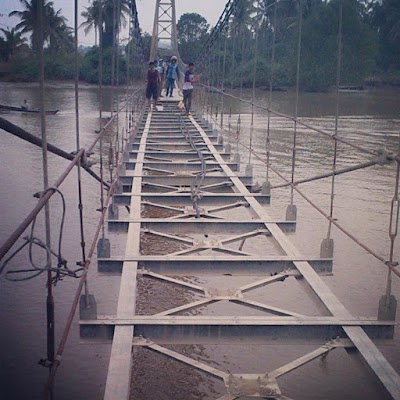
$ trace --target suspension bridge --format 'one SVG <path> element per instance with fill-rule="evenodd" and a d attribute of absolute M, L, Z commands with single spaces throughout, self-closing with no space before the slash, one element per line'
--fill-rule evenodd
<path fill-rule="evenodd" d="M 270 81 L 268 104 L 259 104 L 255 99 L 257 51 L 254 56 L 253 97 L 247 100 L 227 90 L 224 74 L 228 63 L 226 47 L 228 40 L 236 40 L 235 17 L 241 0 L 229 0 L 196 61 L 196 69 L 203 74 L 202 82 L 196 86 L 195 104 L 191 114 L 184 116 L 180 108 L 181 92 L 177 90 L 174 97 L 163 97 L 156 107 L 146 106 L 143 97 L 144 87 L 130 88 L 124 101 L 117 98 L 116 110 L 106 124 L 100 110 L 98 136 L 87 149 L 81 148 L 79 140 L 79 84 L 76 76 L 76 98 L 77 142 L 76 151 L 71 155 L 47 142 L 45 124 L 42 124 L 42 140 L 2 119 L 0 128 L 42 147 L 44 161 L 49 151 L 71 161 L 63 175 L 52 185 L 45 179 L 43 192 L 38 194 L 38 204 L 0 249 L 1 272 L 13 280 L 18 274 L 48 274 L 48 344 L 46 365 L 50 371 L 43 398 L 52 398 L 54 386 L 75 314 L 79 310 L 79 330 L 83 341 L 109 341 L 112 345 L 104 394 L 106 400 L 130 398 L 132 379 L 132 358 L 139 347 L 186 365 L 222 382 L 225 390 L 218 400 L 251 399 L 289 399 L 278 379 L 338 349 L 354 350 L 363 360 L 365 368 L 374 374 L 385 396 L 400 400 L 400 377 L 378 348 L 376 342 L 385 343 L 393 339 L 396 323 L 396 299 L 392 292 L 392 279 L 400 276 L 395 250 L 399 221 L 400 146 L 394 151 L 373 151 L 341 135 L 338 128 L 341 55 L 341 21 L 338 27 L 338 55 L 335 129 L 333 133 L 302 121 L 298 114 L 302 14 L 300 9 L 295 113 L 286 115 L 271 108 L 273 77 Z M 395 168 L 396 174 L 391 201 L 388 256 L 384 257 L 334 219 L 335 177 L 375 165 Z M 329 278 L 334 272 L 334 243 L 331 232 L 334 227 L 383 265 L 387 272 L 386 292 L 381 296 L 377 318 L 354 316 L 329 287 Z M 46 243 L 34 237 L 34 225 L 37 216 L 55 193 L 61 194 L 62 182 L 74 168 L 78 170 L 82 257 L 77 269 L 68 268 L 60 248 L 57 253 L 50 248 L 50 224 L 48 215 Z M 228 371 L 172 349 L 171 345 L 189 345 L 225 344 L 231 349 L 238 345 L 313 345 L 315 349 L 267 371 Z M 335 148 L 331 171 L 300 180 L 296 175 L 297 145 L 300 128 L 305 128 L 330 140 Z M 150 278 L 194 293 L 194 300 L 153 314 L 137 314 L 138 289 L 137 282 L 143 278 Z M 305 282 L 304 296 L 311 296 L 325 312 L 313 315 L 251 299 L 252 290 L 279 285 L 287 279 Z M 321 240 L 321 253 L 313 257 L 303 254 L 292 239 L 297 223 L 296 193 L 327 220 L 328 228 L 327 236 Z M 175 0 L 157 0 L 150 55 L 153 60 L 161 53 L 160 42 L 169 42 L 170 52 L 177 55 L 183 69 L 178 51 Z M 121 276 L 117 307 L 114 314 L 105 316 L 98 315 L 96 301 L 102 293 L 90 293 L 88 270 L 94 259 L 102 276 Z M 86 171 L 99 182 L 101 216 L 89 250 L 85 246 L 81 174 Z M 63 333 L 57 347 L 54 332 L 54 311 L 51 288 L 53 283 L 70 276 L 80 280 Z M 289 178 L 271 163 L 271 135 L 275 115 L 293 124 L 293 141 L 289 150 L 292 158 Z M 15 254 L 35 244 L 46 250 L 47 258 L 45 266 L 21 271 L 6 268 Z M 329 213 L 319 207 L 298 187 L 301 183 L 331 178 Z M 135 44 L 135 54 L 130 55 L 143 73 L 146 61 L 135 1 L 131 1 L 130 35 Z M 257 315 L 204 315 L 198 310 L 221 301 L 259 311 Z M 244 143 L 239 133 L 246 128 L 240 111 L 235 119 L 224 111 L 224 104 L 233 99 L 250 108 L 249 141 Z M 370 161 L 342 168 L 337 165 L 338 144 L 369 155 Z M 278 219 L 271 216 L 274 188 L 290 187 L 290 197 L 284 218 Z M 248 277 L 248 283 L 216 289 L 190 277 Z M 267 115 L 264 153 L 254 146 L 254 116 L 257 110 Z M 112 232 L 125 233 L 125 250 L 121 255 L 112 252 Z M 265 180 L 260 184 L 254 183 L 252 162 L 255 158 L 265 164 Z M 32 234 L 16 248 L 18 240 L 30 225 Z M 95 149 L 99 150 L 99 170 L 94 170 L 92 160 Z M 111 128 L 115 133 L 113 141 L 105 142 L 105 135 Z M 278 176 L 284 183 L 271 185 L 270 174 Z M 239 147 L 245 148 L 248 158 L 243 164 Z M 213 63 L 219 66 L 218 72 L 210 73 L 207 68 Z M 57 265 L 52 267 L 52 257 L 56 257 Z M 42 103 L 42 121 L 46 121 Z M 110 180 L 105 179 L 107 166 Z M 102 159 L 108 150 L 108 161 Z M 101 68 L 99 82 L 102 89 Z M 76 50 L 78 30 L 76 23 Z"/>

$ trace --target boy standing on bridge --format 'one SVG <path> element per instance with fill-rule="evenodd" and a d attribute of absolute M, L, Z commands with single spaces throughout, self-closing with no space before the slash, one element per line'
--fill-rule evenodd
<path fill-rule="evenodd" d="M 169 93 L 171 98 L 173 95 L 173 91 L 175 84 L 175 79 L 180 79 L 180 73 L 179 68 L 177 64 L 177 58 L 176 56 L 172 56 L 170 65 L 168 67 L 166 74 L 167 82 L 167 86 L 166 95 L 167 97 Z"/>
<path fill-rule="evenodd" d="M 185 73 L 185 75 L 183 87 L 183 100 L 186 112 L 186 116 L 190 114 L 191 105 L 192 101 L 193 89 L 194 76 L 193 74 L 194 68 L 194 64 L 190 63 L 188 67 L 188 69 Z"/>
<path fill-rule="evenodd" d="M 149 109 L 151 109 L 152 99 L 153 97 L 154 102 L 154 106 L 156 109 L 156 104 L 158 97 L 158 89 L 160 82 L 160 76 L 159 72 L 155 69 L 155 63 L 150 61 L 149 65 L 149 69 L 147 75 L 146 84 L 147 82 L 146 93 L 146 97 L 149 101 Z"/>

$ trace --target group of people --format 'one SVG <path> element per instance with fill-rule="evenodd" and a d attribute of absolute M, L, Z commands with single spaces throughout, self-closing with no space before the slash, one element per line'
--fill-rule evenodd
<path fill-rule="evenodd" d="M 146 81 L 147 85 L 146 92 L 146 97 L 149 101 L 149 106 L 150 108 L 153 101 L 155 108 L 157 100 L 162 97 L 162 89 L 165 87 L 167 97 L 173 97 L 173 93 L 176 80 L 180 81 L 180 75 L 181 75 L 179 67 L 177 63 L 177 57 L 172 56 L 171 59 L 165 62 L 162 59 L 150 62 Z M 189 115 L 191 106 L 193 90 L 193 83 L 195 80 L 194 73 L 194 64 L 190 63 L 187 70 L 184 75 L 184 82 L 182 90 L 183 92 L 183 101 L 186 114 Z"/>

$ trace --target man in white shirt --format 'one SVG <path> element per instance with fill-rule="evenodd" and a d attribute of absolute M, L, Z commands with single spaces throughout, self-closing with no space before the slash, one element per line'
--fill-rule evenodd
<path fill-rule="evenodd" d="M 194 64 L 190 63 L 186 72 L 185 73 L 183 88 L 182 87 L 183 93 L 183 100 L 185 108 L 186 114 L 187 115 L 191 114 L 190 113 L 191 106 L 192 102 L 193 90 L 194 74 L 193 76 L 194 68 Z"/>

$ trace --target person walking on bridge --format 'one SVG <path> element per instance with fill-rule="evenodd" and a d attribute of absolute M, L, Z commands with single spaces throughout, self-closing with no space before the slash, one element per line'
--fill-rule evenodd
<path fill-rule="evenodd" d="M 185 108 L 186 114 L 187 115 L 191 114 L 190 113 L 191 106 L 192 102 L 193 90 L 193 83 L 195 79 L 193 72 L 194 72 L 194 63 L 189 63 L 187 71 L 186 69 L 183 87 L 183 100 Z"/>
<path fill-rule="evenodd" d="M 168 67 L 166 74 L 167 80 L 167 85 L 166 96 L 170 95 L 171 98 L 173 95 L 173 91 L 175 84 L 175 79 L 180 79 L 180 73 L 179 68 L 177 64 L 177 57 L 172 55 L 171 59 L 171 63 Z"/>
<path fill-rule="evenodd" d="M 146 90 L 146 98 L 148 99 L 149 103 L 149 109 L 151 109 L 152 100 L 153 98 L 154 103 L 154 107 L 156 110 L 156 103 L 158 99 L 158 89 L 160 82 L 160 76 L 159 72 L 155 69 L 155 63 L 150 61 L 149 65 L 149 69 L 147 73 L 147 77 L 146 81 L 147 85 Z"/>
<path fill-rule="evenodd" d="M 159 61 L 154 61 L 155 65 L 155 69 L 159 72 L 160 77 L 160 81 L 158 87 L 158 98 L 163 97 L 161 93 L 164 85 L 164 77 L 165 73 L 163 60 L 161 59 L 157 60 Z"/>

